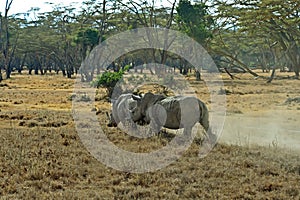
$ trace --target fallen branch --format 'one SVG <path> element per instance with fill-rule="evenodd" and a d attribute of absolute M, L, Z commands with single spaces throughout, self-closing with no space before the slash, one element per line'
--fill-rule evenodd
<path fill-rule="evenodd" d="M 271 83 L 275 76 L 275 68 L 273 68 L 272 73 L 267 82 L 267 83 Z"/>
<path fill-rule="evenodd" d="M 231 79 L 236 79 L 234 78 L 239 79 L 241 78 L 238 77 L 233 75 L 229 72 L 227 68 L 224 68 L 225 72 L 229 75 Z"/>

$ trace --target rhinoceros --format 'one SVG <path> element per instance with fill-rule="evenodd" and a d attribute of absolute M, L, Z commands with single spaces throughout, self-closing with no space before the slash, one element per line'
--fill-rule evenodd
<path fill-rule="evenodd" d="M 146 123 L 150 123 L 150 127 L 156 132 L 160 130 L 163 127 L 171 129 L 177 129 L 184 128 L 184 134 L 190 134 L 194 125 L 198 122 L 202 125 L 206 132 L 207 136 L 210 136 L 209 123 L 209 114 L 207 106 L 200 100 L 195 97 L 185 96 L 173 96 L 164 98 L 159 95 L 156 95 L 151 93 L 147 93 L 141 98 L 137 98 L 133 97 L 134 100 L 136 100 L 136 105 L 131 111 L 131 119 L 135 122 L 143 119 Z"/>
<path fill-rule="evenodd" d="M 137 103 L 136 99 L 142 98 L 131 93 L 126 93 L 128 94 L 123 94 L 119 96 L 116 100 L 112 100 L 112 111 L 109 117 L 110 117 L 110 119 L 108 125 L 110 127 L 115 127 L 121 122 L 124 124 L 130 120 L 131 116 L 129 111 L 135 107 Z M 134 100 L 133 98 L 134 96 Z"/>

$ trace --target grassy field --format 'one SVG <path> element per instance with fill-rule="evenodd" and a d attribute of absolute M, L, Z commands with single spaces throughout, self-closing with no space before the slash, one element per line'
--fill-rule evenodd
<path fill-rule="evenodd" d="M 243 116 L 260 116 L 269 113 L 275 113 L 269 119 L 277 124 L 281 122 L 295 130 L 299 129 L 300 103 L 285 101 L 300 96 L 300 80 L 276 80 L 271 84 L 266 84 L 263 79 L 254 80 L 246 75 L 240 76 L 240 80 L 231 80 L 224 78 L 224 90 L 227 95 L 227 113 L 228 117 L 225 122 L 226 134 L 220 138 L 220 143 L 204 158 L 199 158 L 198 153 L 199 147 L 194 142 L 178 161 L 158 171 L 140 174 L 134 174 L 118 171 L 107 167 L 92 156 L 83 145 L 76 131 L 71 112 L 72 102 L 70 97 L 73 91 L 74 80 L 69 80 L 60 76 L 50 75 L 41 76 L 13 75 L 11 79 L 2 82 L 0 87 L 0 199 L 300 199 L 300 160 L 298 148 L 286 143 L 286 147 L 278 145 L 286 142 L 277 140 L 265 145 L 258 145 L 236 138 L 236 124 L 249 123 L 255 118 L 244 120 Z M 110 104 L 104 97 L 95 103 L 100 124 L 110 140 L 119 147 L 135 152 L 148 152 L 162 147 L 168 142 L 168 138 L 156 136 L 148 139 L 139 139 L 129 136 L 118 129 L 106 127 L 108 120 L 105 113 L 110 110 Z M 190 83 L 201 99 L 209 105 L 209 94 L 204 82 L 197 82 L 190 78 Z M 290 136 L 294 141 L 298 141 L 300 133 L 289 135 L 282 129 L 276 129 L 276 133 L 284 138 Z M 249 134 L 246 129 L 239 128 L 239 135 Z M 273 124 L 267 134 L 273 131 Z"/>

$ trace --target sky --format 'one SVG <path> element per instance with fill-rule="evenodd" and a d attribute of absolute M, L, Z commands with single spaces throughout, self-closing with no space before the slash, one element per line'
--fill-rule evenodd
<path fill-rule="evenodd" d="M 48 12 L 53 10 L 53 6 L 59 4 L 67 6 L 71 4 L 75 7 L 81 8 L 80 7 L 85 0 L 13 0 L 11 7 L 9 11 L 8 15 L 11 15 L 19 13 L 25 13 L 31 9 L 32 8 L 36 8 L 36 7 L 40 8 L 39 12 L 44 13 L 44 12 Z M 3 16 L 5 9 L 6 0 L 0 0 L 0 11 Z M 171 4 L 164 0 L 156 0 L 157 5 L 171 6 Z M 52 5 L 46 4 L 46 2 L 52 3 Z M 172 3 L 173 0 L 171 0 Z M 12 0 L 7 0 L 10 1 Z"/>
<path fill-rule="evenodd" d="M 11 7 L 8 14 L 10 15 L 18 13 L 23 13 L 29 10 L 33 7 L 37 7 L 41 8 L 40 12 L 45 12 L 53 10 L 52 7 L 54 5 L 59 4 L 66 5 L 70 5 L 72 2 L 77 3 L 78 6 L 80 6 L 84 0 L 13 0 Z M 0 12 L 3 13 L 4 13 L 5 9 L 6 0 L 0 0 Z M 53 3 L 53 5 L 48 5 L 44 3 L 47 2 Z M 12 0 L 8 0 L 10 1 Z"/>

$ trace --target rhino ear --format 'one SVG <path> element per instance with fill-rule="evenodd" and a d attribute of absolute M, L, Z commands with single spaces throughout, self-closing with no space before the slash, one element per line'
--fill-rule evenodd
<path fill-rule="evenodd" d="M 152 99 L 154 95 L 153 93 L 150 92 L 146 93 L 143 97 L 143 99 Z"/>

